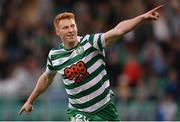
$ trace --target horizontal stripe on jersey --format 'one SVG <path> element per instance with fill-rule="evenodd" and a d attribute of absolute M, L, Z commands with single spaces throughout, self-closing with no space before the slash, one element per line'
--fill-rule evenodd
<path fill-rule="evenodd" d="M 80 82 L 81 83 L 76 83 L 68 85 L 65 85 L 65 88 L 68 89 L 72 89 L 76 87 L 80 86 L 88 82 L 98 75 L 103 69 L 104 71 L 104 65 L 102 65 L 98 68 L 96 69 L 98 70 L 96 70 L 89 76 L 85 79 Z"/>
<path fill-rule="evenodd" d="M 109 87 L 109 83 L 107 79 L 106 81 L 103 81 L 105 82 L 101 85 L 104 85 L 97 88 L 99 89 L 95 88 L 97 89 L 93 89 L 95 90 L 93 91 L 89 94 L 88 92 L 88 95 L 78 98 L 74 99 L 69 98 L 70 103 L 73 104 L 77 104 L 80 100 L 81 102 L 81 104 L 89 101 L 93 99 L 98 96 L 99 96 L 103 93 L 105 89 Z"/>
<path fill-rule="evenodd" d="M 77 94 L 73 95 L 69 95 L 68 94 L 69 98 L 75 99 L 80 98 L 84 96 L 88 95 L 93 92 L 100 88 L 104 83 L 104 82 L 108 80 L 108 78 L 106 74 L 102 79 L 103 80 L 98 81 L 98 83 L 88 89 L 85 90 Z"/>
<path fill-rule="evenodd" d="M 64 68 L 70 65 L 75 63 L 76 62 L 80 60 L 84 57 L 91 53 L 92 52 L 97 50 L 93 48 L 91 48 L 87 50 L 86 49 L 85 53 L 83 53 L 79 55 L 78 55 L 70 60 L 60 65 L 56 66 L 54 66 L 54 69 L 59 70 Z"/>
<path fill-rule="evenodd" d="M 104 90 L 106 91 L 102 92 L 104 93 L 91 100 L 85 103 L 77 104 L 71 104 L 72 106 L 79 109 L 86 108 L 92 105 L 93 105 L 99 101 L 100 101 L 106 97 L 108 95 L 109 91 L 109 87 L 106 89 Z"/>
<path fill-rule="evenodd" d="M 70 103 L 69 106 L 69 107 L 73 109 L 76 109 L 80 111 L 89 112 L 87 113 L 95 112 L 102 108 L 107 104 L 109 103 L 111 98 L 110 97 L 111 94 L 108 94 L 105 98 L 93 105 L 89 107 L 81 109 L 74 108 Z"/>
<path fill-rule="evenodd" d="M 101 80 L 105 75 L 107 77 L 106 73 L 107 74 L 105 70 L 102 70 L 97 76 L 92 79 L 90 79 L 92 80 L 88 82 L 77 87 L 70 89 L 66 89 L 66 93 L 67 91 L 68 95 L 72 95 L 77 94 L 87 89 L 88 89 L 96 84 L 98 84 L 96 83 L 100 81 L 98 80 Z M 91 67 L 90 71 L 91 69 L 90 73 L 95 72 L 93 71 L 97 71 L 95 69 Z"/>
<path fill-rule="evenodd" d="M 87 35 L 78 39 L 78 43 L 74 48 L 70 49 L 66 49 L 64 48 L 64 44 L 59 45 L 58 47 L 51 50 L 48 56 L 47 65 L 47 71 L 51 72 L 52 71 L 57 71 L 62 76 L 62 80 L 64 84 L 66 92 L 67 92 L 70 104 L 69 107 L 72 108 L 82 111 L 87 112 L 92 112 L 97 110 L 104 106 L 105 104 L 109 102 L 110 98 L 109 81 L 105 67 L 104 49 L 103 49 L 105 44 L 104 39 L 104 34 L 93 34 L 91 35 Z M 74 71 L 78 71 L 75 67 L 79 66 L 77 65 L 80 61 L 83 62 L 84 67 L 82 68 L 86 68 L 86 75 L 79 73 L 77 77 L 77 75 L 73 75 Z M 70 70 L 71 74 L 72 75 L 65 74 L 66 69 Z M 71 66 L 74 66 L 74 69 L 71 69 Z"/>

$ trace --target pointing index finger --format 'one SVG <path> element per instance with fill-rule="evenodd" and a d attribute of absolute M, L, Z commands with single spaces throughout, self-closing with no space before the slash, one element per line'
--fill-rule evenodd
<path fill-rule="evenodd" d="M 25 110 L 25 108 L 24 108 L 20 110 L 18 114 L 21 115 Z"/>
<path fill-rule="evenodd" d="M 158 10 L 164 6 L 163 4 L 151 10 L 153 12 Z"/>

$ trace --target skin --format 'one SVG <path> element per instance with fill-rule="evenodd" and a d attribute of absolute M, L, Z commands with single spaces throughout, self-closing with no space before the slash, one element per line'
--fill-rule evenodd
<path fill-rule="evenodd" d="M 105 35 L 105 46 L 107 47 L 115 41 L 122 37 L 123 35 L 137 27 L 139 25 L 145 22 L 146 21 L 158 20 L 159 16 L 158 10 L 164 6 L 162 5 L 159 6 L 151 10 L 144 14 L 138 16 L 134 18 L 120 22 L 117 26 L 110 30 L 106 32 L 105 31 L 104 37 Z M 68 49 L 70 49 L 76 46 L 77 44 L 77 26 L 74 19 L 65 19 L 60 21 L 57 28 L 56 29 L 56 33 L 61 39 L 64 44 L 64 47 Z M 36 86 L 30 96 L 26 102 L 22 107 L 19 112 L 19 116 L 20 115 L 24 112 L 29 113 L 33 111 L 33 103 L 37 98 L 37 97 L 45 91 L 51 84 L 56 74 L 57 73 L 50 73 L 44 72 L 40 77 L 37 82 Z"/>
<path fill-rule="evenodd" d="M 77 44 L 77 26 L 74 19 L 64 19 L 60 21 L 59 22 L 58 27 L 56 29 L 56 33 L 61 39 L 64 44 L 64 45 L 66 49 L 70 49 L 76 46 Z"/>

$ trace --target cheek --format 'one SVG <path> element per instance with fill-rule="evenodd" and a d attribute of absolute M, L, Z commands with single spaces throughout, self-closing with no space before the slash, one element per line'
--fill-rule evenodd
<path fill-rule="evenodd" d="M 78 32 L 78 30 L 79 29 L 75 28 L 75 31 Z"/>
<path fill-rule="evenodd" d="M 65 31 L 59 31 L 59 36 L 64 37 L 65 37 L 66 33 Z"/>

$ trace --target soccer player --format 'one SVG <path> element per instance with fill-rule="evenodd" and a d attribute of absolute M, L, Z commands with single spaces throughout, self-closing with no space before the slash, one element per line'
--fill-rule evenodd
<path fill-rule="evenodd" d="M 106 70 L 105 69 L 104 52 L 104 48 L 107 47 L 115 41 L 122 37 L 126 33 L 130 31 L 140 24 L 146 21 L 157 20 L 159 17 L 159 13 L 156 11 L 162 7 L 161 5 L 144 14 L 138 16 L 132 19 L 120 22 L 117 26 L 110 30 L 104 33 L 93 34 L 82 36 L 84 37 L 77 36 L 77 26 L 75 21 L 75 17 L 73 13 L 62 13 L 56 16 L 54 20 L 54 24 L 56 33 L 63 42 L 55 48 L 50 51 L 47 60 L 47 66 L 46 70 L 40 77 L 37 82 L 36 86 L 28 99 L 19 112 L 20 116 L 24 112 L 32 112 L 33 108 L 33 104 L 37 97 L 45 91 L 52 82 L 56 74 L 57 73 L 61 74 L 63 79 L 62 80 L 65 86 L 65 89 L 68 95 L 69 103 L 68 115 L 71 121 L 119 121 L 120 119 L 117 112 L 115 107 L 111 100 L 111 96 L 112 92 L 110 89 L 110 85 Z"/>

